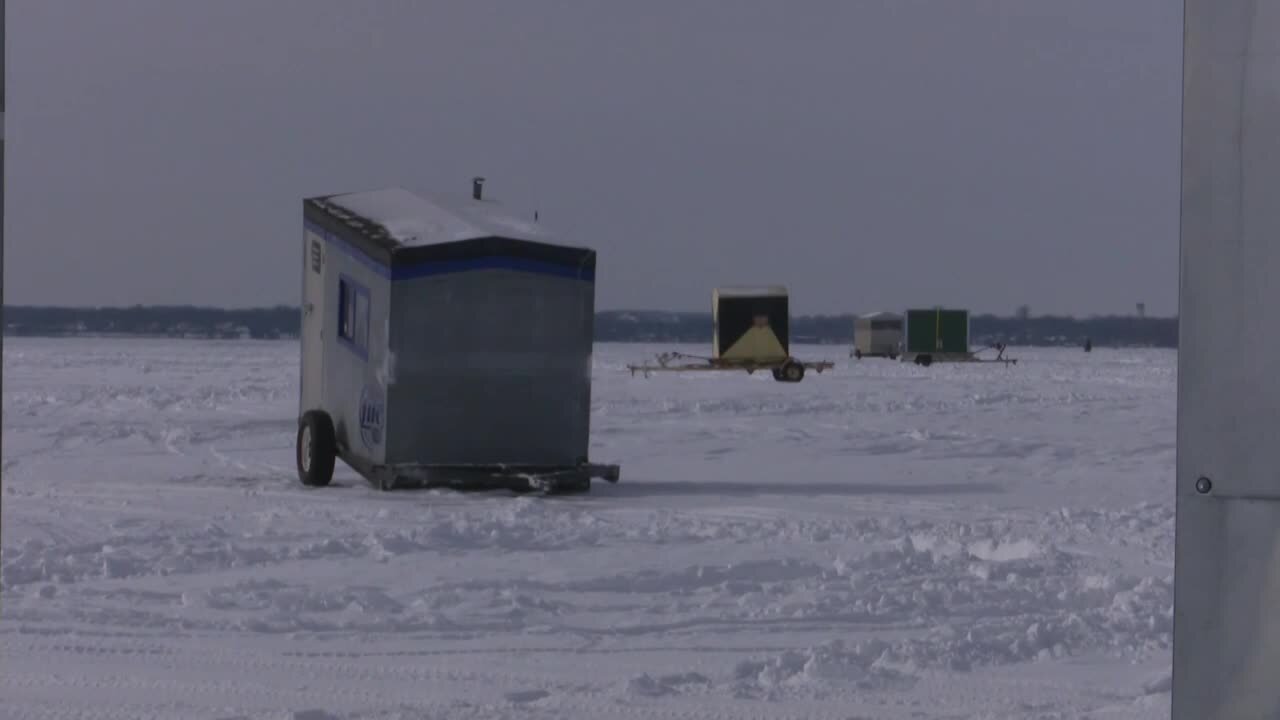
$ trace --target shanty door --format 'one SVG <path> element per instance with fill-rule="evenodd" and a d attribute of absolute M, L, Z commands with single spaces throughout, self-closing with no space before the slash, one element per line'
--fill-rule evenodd
<path fill-rule="evenodd" d="M 324 285 L 326 254 L 325 242 L 319 234 L 308 228 L 305 233 L 301 346 L 301 411 L 323 407 L 323 336 L 325 312 L 324 307 Z"/>
<path fill-rule="evenodd" d="M 928 310 L 915 310 L 907 312 L 906 321 L 906 331 L 907 351 L 913 353 L 931 353 L 940 350 L 938 343 L 939 334 L 938 315 L 936 311 Z"/>
<path fill-rule="evenodd" d="M 969 321 L 967 313 L 963 311 L 956 311 L 940 310 L 937 316 L 937 342 L 939 350 L 948 353 L 965 353 L 969 351 L 968 325 Z"/>

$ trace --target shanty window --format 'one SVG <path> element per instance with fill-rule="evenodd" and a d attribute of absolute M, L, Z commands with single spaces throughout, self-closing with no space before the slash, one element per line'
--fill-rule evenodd
<path fill-rule="evenodd" d="M 362 357 L 367 358 L 370 304 L 369 290 L 343 274 L 339 279 L 339 340 Z"/>

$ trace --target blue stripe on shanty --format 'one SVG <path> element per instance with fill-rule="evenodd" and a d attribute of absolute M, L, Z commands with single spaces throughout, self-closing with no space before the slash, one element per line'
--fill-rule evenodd
<path fill-rule="evenodd" d="M 393 281 L 414 279 L 438 275 L 489 269 L 505 269 L 594 282 L 594 268 L 588 267 L 578 268 L 525 258 L 505 256 L 492 256 L 452 260 L 427 261 L 412 265 L 392 269 L 372 258 L 338 236 L 306 221 L 306 229 L 320 236 L 345 254 L 380 276 Z"/>
<path fill-rule="evenodd" d="M 324 238 L 327 243 L 379 276 L 387 279 L 391 278 L 390 269 L 384 264 L 370 257 L 338 236 L 323 229 L 311 223 L 304 223 L 306 229 Z"/>

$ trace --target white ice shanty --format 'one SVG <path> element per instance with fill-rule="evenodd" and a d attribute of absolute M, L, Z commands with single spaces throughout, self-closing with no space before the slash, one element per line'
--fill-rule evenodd
<path fill-rule="evenodd" d="M 556 244 L 534 219 L 516 218 L 482 196 L 480 179 L 475 180 L 470 198 L 450 199 L 422 196 L 397 188 L 309 198 L 303 202 L 301 390 L 297 461 L 300 480 L 307 485 L 328 485 L 338 458 L 382 490 L 402 486 L 495 484 L 547 491 L 588 490 L 592 476 L 617 481 L 618 468 L 588 462 L 595 263 L 595 250 Z"/>
<path fill-rule="evenodd" d="M 866 357 L 885 357 L 895 360 L 901 351 L 903 337 L 904 319 L 902 315 L 890 312 L 873 312 L 854 318 L 854 346 L 850 354 L 859 359 Z"/>

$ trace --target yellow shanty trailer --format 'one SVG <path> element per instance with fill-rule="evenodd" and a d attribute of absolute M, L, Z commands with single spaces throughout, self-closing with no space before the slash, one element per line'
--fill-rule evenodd
<path fill-rule="evenodd" d="M 656 365 L 628 365 L 633 375 L 637 372 L 684 371 L 741 370 L 752 374 L 757 370 L 770 370 L 775 380 L 782 382 L 800 382 L 809 368 L 819 373 L 834 366 L 829 361 L 805 362 L 792 357 L 789 350 L 789 297 L 786 288 L 781 286 L 760 287 L 725 287 L 714 289 L 712 297 L 713 327 L 712 356 L 705 357 L 675 352 L 662 353 L 656 356 Z"/>

